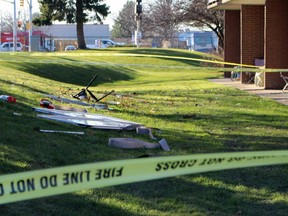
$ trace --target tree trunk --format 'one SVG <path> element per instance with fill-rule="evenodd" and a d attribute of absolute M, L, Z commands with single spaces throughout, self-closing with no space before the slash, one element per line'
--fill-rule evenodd
<path fill-rule="evenodd" d="M 218 29 L 218 31 L 216 33 L 218 37 L 219 41 L 218 43 L 219 47 L 221 47 L 223 50 L 224 46 L 224 38 L 223 29 Z"/>
<path fill-rule="evenodd" d="M 82 0 L 77 0 L 76 3 L 76 27 L 77 35 L 78 49 L 87 49 L 84 34 L 84 27 L 83 18 L 83 4 Z"/>
<path fill-rule="evenodd" d="M 86 46 L 85 38 L 84 37 L 84 33 L 83 22 L 77 22 L 77 36 L 78 48 L 80 49 L 84 49 L 88 48 Z"/>

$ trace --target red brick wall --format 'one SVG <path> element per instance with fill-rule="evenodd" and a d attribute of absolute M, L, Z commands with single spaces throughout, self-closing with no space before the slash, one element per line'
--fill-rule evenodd
<path fill-rule="evenodd" d="M 260 5 L 242 5 L 241 12 L 241 63 L 244 64 L 254 65 L 255 59 L 257 58 L 259 59 L 264 58 L 264 12 L 265 7 Z M 241 80 L 242 83 L 246 83 L 249 79 L 249 77 L 246 73 L 242 73 Z"/>
<path fill-rule="evenodd" d="M 230 10 L 232 11 L 226 10 L 225 13 L 225 22 L 224 51 L 224 62 L 240 63 L 240 54 L 241 56 L 240 49 L 240 10 Z M 224 72 L 224 77 L 230 77 L 232 73 L 228 72 Z M 224 67 L 234 67 L 232 66 L 228 66 L 228 65 Z"/>
<path fill-rule="evenodd" d="M 288 0 L 266 0 L 266 9 L 265 13 L 266 19 L 266 30 L 265 34 L 266 38 L 265 51 L 265 64 L 266 68 L 283 68 L 288 69 Z M 285 84 L 283 80 L 278 73 L 266 73 L 265 78 L 265 89 L 282 89 Z"/>

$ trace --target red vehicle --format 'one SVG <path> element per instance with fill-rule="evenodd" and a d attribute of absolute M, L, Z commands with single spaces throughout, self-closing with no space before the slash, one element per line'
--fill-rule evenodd
<path fill-rule="evenodd" d="M 32 36 L 39 36 L 39 46 L 45 50 L 50 51 L 55 51 L 54 42 L 51 38 L 51 37 L 38 30 L 39 31 L 33 31 Z M 29 32 L 22 32 L 18 31 L 17 34 L 17 42 L 20 42 L 23 46 L 24 47 L 28 47 L 29 45 Z M 13 42 L 13 32 L 2 32 L 1 35 L 1 44 L 5 42 Z"/>

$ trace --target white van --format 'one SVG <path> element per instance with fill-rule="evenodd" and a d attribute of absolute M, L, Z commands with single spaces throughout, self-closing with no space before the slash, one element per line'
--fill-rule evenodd
<path fill-rule="evenodd" d="M 0 49 L 1 52 L 9 52 L 13 51 L 13 42 L 5 42 L 1 44 Z M 22 51 L 22 44 L 19 42 L 17 42 L 16 52 L 17 51 Z"/>
<path fill-rule="evenodd" d="M 124 46 L 125 44 L 126 43 L 121 43 L 115 42 L 109 39 L 97 39 L 99 40 L 95 40 L 95 48 L 104 48 L 111 47 L 120 46 Z"/>

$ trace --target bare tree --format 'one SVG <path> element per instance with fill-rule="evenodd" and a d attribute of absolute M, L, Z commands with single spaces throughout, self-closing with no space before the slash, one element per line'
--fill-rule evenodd
<path fill-rule="evenodd" d="M 207 4 L 208 0 L 147 0 L 144 4 L 141 23 L 141 30 L 143 37 L 158 37 L 160 42 L 163 40 L 170 40 L 170 38 L 177 37 L 181 25 L 186 26 L 192 26 L 201 29 L 206 29 L 208 28 L 215 32 L 219 39 L 219 46 L 223 47 L 224 39 L 224 15 L 223 11 L 207 10 Z M 134 18 L 135 14 L 135 8 L 136 0 L 129 0 L 125 5 L 115 20 L 115 24 L 113 27 L 113 37 L 129 37 L 136 27 L 136 22 Z"/>
<path fill-rule="evenodd" d="M 159 39 L 158 43 L 160 43 L 164 40 L 168 41 L 172 38 L 177 36 L 177 30 L 181 20 L 177 17 L 183 14 L 179 10 L 182 0 L 152 0 L 143 2 L 143 11 L 141 15 L 141 32 L 143 38 L 152 37 L 156 37 Z M 118 16 L 114 21 L 115 21 L 112 32 L 113 37 L 130 37 L 136 28 L 135 12 L 135 8 L 136 0 L 129 0 L 124 6 L 120 12 Z"/>
<path fill-rule="evenodd" d="M 223 48 L 224 42 L 224 11 L 218 10 L 208 10 L 207 7 L 208 0 L 190 0 L 189 2 L 185 1 L 184 0 L 182 6 L 181 4 L 182 16 L 182 21 L 187 25 L 188 25 L 199 28 L 208 28 L 215 32 L 219 39 L 219 46 Z"/>
<path fill-rule="evenodd" d="M 1 25 L 3 33 L 4 32 L 12 32 L 13 30 L 13 24 L 14 20 L 13 16 L 9 13 L 5 13 L 3 17 L 2 16 L 2 21 Z M 19 21 L 20 19 L 22 21 L 21 26 L 17 26 L 18 28 L 18 30 L 26 30 L 26 25 L 28 21 L 27 17 L 29 17 L 29 11 L 25 11 L 23 17 L 19 17 Z M 35 18 L 40 16 L 40 14 L 38 13 L 33 13 L 32 16 L 32 18 Z M 39 30 L 43 28 L 41 27 L 40 27 L 32 25 L 32 26 L 34 30 Z M 24 16 L 24 20 L 23 18 Z"/>
<path fill-rule="evenodd" d="M 182 1 L 180 0 L 158 0 L 151 3 L 148 3 L 147 15 L 150 19 L 151 30 L 152 28 L 155 35 L 156 36 L 160 36 L 164 39 L 168 39 L 174 37 L 178 29 L 181 20 L 178 18 L 181 14 L 179 9 Z"/>
<path fill-rule="evenodd" d="M 12 32 L 13 30 L 13 18 L 11 14 L 9 13 L 5 13 L 3 17 L 2 16 L 1 31 L 6 32 Z"/>

